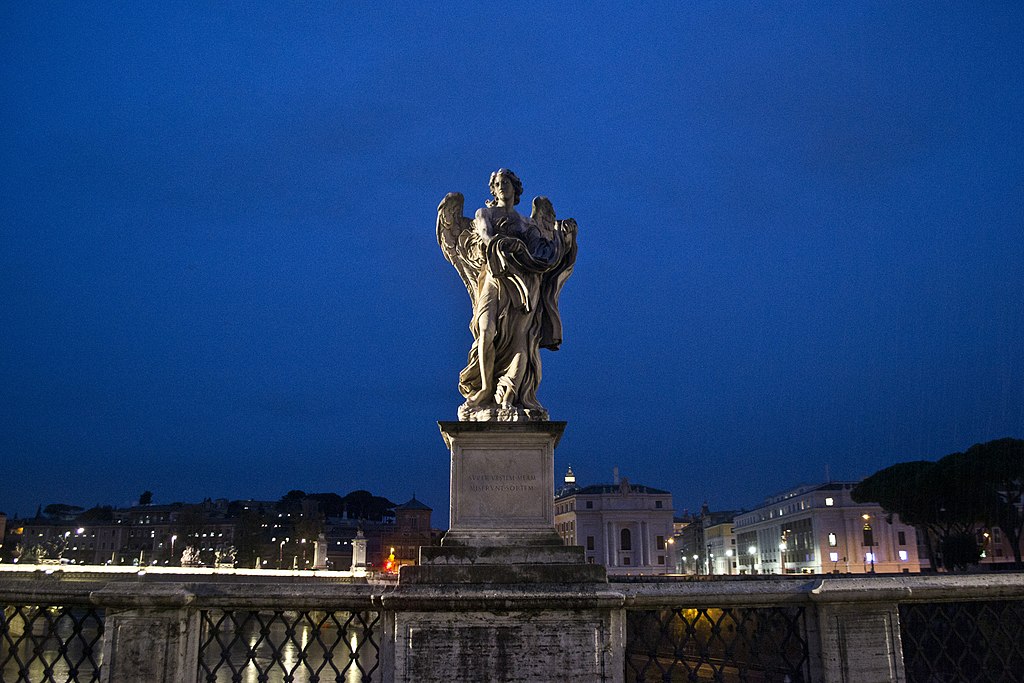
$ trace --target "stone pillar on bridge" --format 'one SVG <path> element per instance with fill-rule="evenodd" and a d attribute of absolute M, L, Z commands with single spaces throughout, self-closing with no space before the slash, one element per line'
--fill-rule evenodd
<path fill-rule="evenodd" d="M 101 683 L 196 683 L 198 679 L 199 612 L 190 606 L 196 596 L 179 583 L 155 584 L 125 582 L 111 583 L 90 595 L 91 602 L 105 609 L 104 636 L 102 654 Z"/>
<path fill-rule="evenodd" d="M 564 545 L 554 527 L 554 484 L 553 453 L 565 427 L 565 422 L 463 422 L 440 422 L 441 431 L 451 455 L 451 525 L 440 546 L 420 548 L 420 565 L 401 567 L 398 588 L 382 596 L 388 641 L 382 653 L 387 678 L 397 682 L 457 680 L 524 681 L 546 680 L 569 671 L 578 682 L 621 681 L 624 673 L 624 596 L 609 589 L 605 567 L 586 563 L 582 547 Z"/>

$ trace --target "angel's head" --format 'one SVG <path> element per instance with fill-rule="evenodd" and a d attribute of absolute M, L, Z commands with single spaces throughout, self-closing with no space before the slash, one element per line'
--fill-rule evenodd
<path fill-rule="evenodd" d="M 496 205 L 498 196 L 497 191 L 501 180 L 505 179 L 510 182 L 514 193 L 514 198 L 513 205 L 519 204 L 521 196 L 523 192 L 523 184 L 513 171 L 503 168 L 491 173 L 489 185 L 491 195 L 496 198 L 494 202 L 488 202 L 489 206 Z"/>

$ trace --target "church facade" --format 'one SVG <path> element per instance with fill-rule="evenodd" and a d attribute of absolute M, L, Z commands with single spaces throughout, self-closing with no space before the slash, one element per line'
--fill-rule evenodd
<path fill-rule="evenodd" d="M 584 548 L 587 562 L 604 565 L 609 574 L 632 575 L 667 574 L 675 570 L 672 554 L 673 518 L 672 496 L 669 492 L 642 485 L 631 484 L 625 477 L 612 483 L 578 487 L 571 466 L 565 478 L 565 484 L 555 495 L 555 526 L 565 545 L 578 545 Z"/>

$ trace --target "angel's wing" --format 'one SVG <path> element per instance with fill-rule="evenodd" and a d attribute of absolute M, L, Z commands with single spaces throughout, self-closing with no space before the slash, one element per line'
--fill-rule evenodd
<path fill-rule="evenodd" d="M 461 193 L 453 192 L 446 195 L 438 207 L 437 230 L 437 239 L 445 258 L 456 268 L 470 295 L 473 306 L 475 307 L 476 285 L 480 271 L 484 263 L 484 256 L 479 239 L 472 227 L 472 221 L 463 215 L 464 205 L 464 197 Z"/>
<path fill-rule="evenodd" d="M 552 204 L 548 198 L 543 196 L 539 196 L 534 198 L 532 205 L 531 221 L 536 225 L 545 239 L 550 240 L 554 237 L 555 217 L 555 212 Z"/>

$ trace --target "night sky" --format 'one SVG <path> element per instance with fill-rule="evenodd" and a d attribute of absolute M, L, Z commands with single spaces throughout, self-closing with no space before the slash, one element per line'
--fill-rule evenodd
<path fill-rule="evenodd" d="M 631 3 L 397 3 L 321 3 L 300 9 L 293 3 L 2 3 L 0 15 L 0 511 L 24 515 L 49 502 L 126 505 L 152 489 L 155 503 L 225 497 L 276 499 L 291 489 L 345 493 L 362 487 L 401 503 L 414 494 L 435 509 L 434 525 L 447 526 L 448 455 L 435 422 L 456 419 L 458 375 L 471 344 L 469 295 L 435 243 L 436 204 L 449 190 L 465 193 L 467 214 L 484 204 L 490 171 L 511 167 L 525 183 L 524 211 L 535 194 L 550 197 L 560 218 L 574 217 L 580 225 L 578 262 L 560 300 L 566 340 L 558 353 L 545 352 L 540 401 L 568 427 L 556 455 L 556 479 L 571 462 L 581 484 L 610 482 L 614 465 L 632 481 L 670 490 L 677 509 L 748 507 L 801 482 L 859 478 L 901 460 L 932 459 L 998 437 L 1024 438 L 1024 12 L 1020 3 L 783 3 L 687 2 L 642 9 Z"/>

